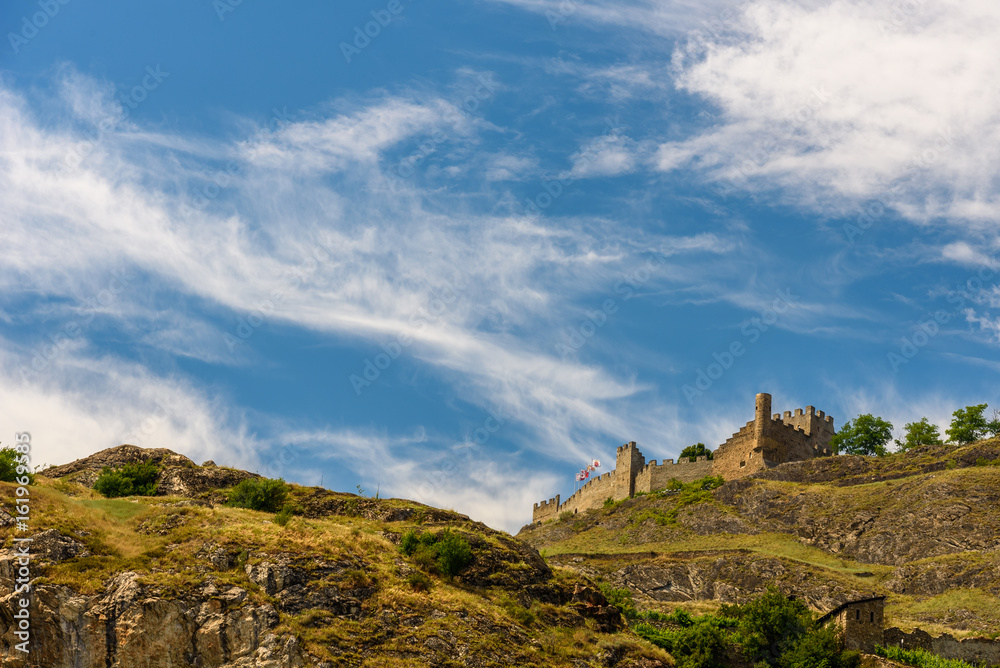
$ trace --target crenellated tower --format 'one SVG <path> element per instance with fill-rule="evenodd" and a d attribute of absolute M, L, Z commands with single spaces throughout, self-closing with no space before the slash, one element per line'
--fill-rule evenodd
<path fill-rule="evenodd" d="M 758 393 L 755 398 L 754 420 L 748 422 L 713 452 L 714 459 L 710 460 L 703 456 L 692 462 L 683 457 L 676 464 L 671 458 L 658 465 L 655 460 L 648 463 L 633 440 L 617 448 L 615 470 L 590 479 L 570 497 L 561 503 L 559 496 L 537 504 L 533 507 L 533 522 L 539 522 L 553 519 L 566 512 L 577 513 L 602 506 L 607 499 L 616 501 L 634 497 L 637 492 L 650 492 L 663 489 L 671 479 L 690 482 L 708 475 L 719 475 L 729 481 L 788 462 L 800 461 L 831 455 L 829 443 L 835 432 L 832 417 L 810 406 L 772 415 L 772 399 L 770 394 Z"/>
<path fill-rule="evenodd" d="M 635 493 L 635 479 L 645 464 L 645 458 L 638 448 L 636 442 L 632 441 L 618 447 L 616 455 L 616 486 L 619 491 L 616 498 L 631 498 Z"/>

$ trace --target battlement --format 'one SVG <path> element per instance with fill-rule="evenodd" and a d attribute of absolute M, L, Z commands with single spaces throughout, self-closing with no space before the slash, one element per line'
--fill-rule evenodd
<path fill-rule="evenodd" d="M 556 495 L 555 497 L 550 499 L 546 501 L 539 502 L 534 504 L 534 510 L 543 509 L 551 505 L 552 506 L 558 507 L 560 500 L 560 495 Z"/>
<path fill-rule="evenodd" d="M 749 421 L 714 451 L 712 461 L 702 454 L 693 462 L 686 458 L 647 461 L 635 442 L 631 441 L 617 447 L 615 470 L 589 480 L 564 502 L 560 503 L 560 496 L 534 505 L 533 521 L 540 522 L 568 511 L 574 512 L 601 507 L 608 498 L 616 501 L 634 497 L 636 493 L 662 490 L 671 479 L 690 482 L 708 475 L 719 475 L 729 481 L 787 462 L 804 460 L 832 455 L 829 444 L 834 432 L 833 418 L 811 406 L 778 413 L 771 413 L 771 395 L 759 392 L 755 400 L 755 419 Z"/>
<path fill-rule="evenodd" d="M 695 462 L 691 462 L 689 457 L 682 457 L 676 462 L 672 458 L 663 460 L 661 464 L 657 464 L 657 460 L 652 460 L 644 465 L 640 471 L 640 473 L 645 472 L 652 468 L 658 468 L 668 466 L 678 466 L 692 464 L 709 461 L 706 455 L 697 456 Z"/>

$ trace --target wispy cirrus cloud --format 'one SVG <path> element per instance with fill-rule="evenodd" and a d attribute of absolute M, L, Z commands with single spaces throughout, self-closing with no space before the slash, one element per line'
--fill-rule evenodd
<path fill-rule="evenodd" d="M 701 33 L 674 53 L 677 87 L 708 100 L 720 113 L 714 126 L 685 139 L 661 144 L 660 169 L 694 169 L 713 181 L 729 181 L 748 189 L 767 192 L 834 216 L 846 214 L 870 198 L 878 198 L 901 215 L 921 223 L 945 216 L 977 231 L 1000 215 L 997 157 L 1000 122 L 1000 77 L 992 65 L 1000 54 L 992 36 L 1000 25 L 1000 9 L 992 2 L 911 3 L 912 13 L 901 13 L 893 2 L 816 2 L 805 5 L 777 0 L 748 2 L 722 33 Z"/>
<path fill-rule="evenodd" d="M 62 92 L 80 114 L 57 127 L 42 126 L 28 101 L 7 89 L 0 92 L 0 210 L 4 211 L 2 242 L 13 251 L 10 271 L 0 278 L 6 301 L 18 298 L 21 313 L 45 316 L 54 332 L 77 320 L 87 322 L 46 369 L 32 368 L 41 332 L 4 345 L 7 374 L 19 376 L 22 397 L 52 396 L 47 407 L 68 417 L 51 439 L 63 439 L 72 421 L 89 412 L 94 416 L 70 446 L 53 450 L 58 459 L 110 446 L 133 422 L 141 424 L 167 396 L 177 406 L 140 442 L 218 458 L 227 449 L 242 465 L 260 464 L 260 452 L 281 443 L 282 433 L 246 436 L 240 407 L 223 398 L 189 410 L 204 394 L 169 365 L 143 365 L 128 358 L 141 347 L 211 365 L 246 364 L 245 347 L 219 323 L 257 319 L 361 342 L 409 339 L 408 352 L 467 402 L 487 410 L 499 404 L 513 411 L 523 447 L 564 462 L 585 459 L 623 433 L 662 434 L 661 410 L 642 420 L 624 420 L 618 406 L 639 399 L 650 387 L 583 361 L 560 358 L 553 350 L 552 326 L 576 318 L 580 302 L 614 284 L 623 261 L 651 250 L 678 264 L 689 254 L 729 252 L 733 247 L 702 237 L 648 236 L 638 245 L 611 221 L 591 220 L 583 227 L 554 226 L 539 218 L 491 214 L 487 207 L 449 206 L 411 183 L 388 187 L 385 158 L 409 141 L 447 127 L 454 141 L 474 141 L 479 125 L 469 118 L 455 131 L 455 109 L 438 98 L 377 97 L 368 105 L 253 132 L 251 140 L 228 143 L 190 135 L 150 133 L 135 125 L 121 125 L 94 144 L 78 126 L 96 123 L 113 107 L 106 89 L 74 74 L 62 81 Z M 220 164 L 236 164 L 209 198 L 199 203 L 193 197 Z M 464 485 L 435 500 L 449 505 L 483 485 L 471 471 Z M 17 406 L 28 423 L 41 421 L 41 401 Z M 532 169 L 532 161 L 514 157 L 496 162 L 497 169 Z M 114 352 L 101 347 L 110 331 L 120 340 Z M 80 164 L 66 160 L 83 146 L 88 150 Z M 502 466 L 487 452 L 478 467 Z M 102 402 L 124 417 L 112 420 Z M 548 478 L 528 487 L 536 493 Z"/>

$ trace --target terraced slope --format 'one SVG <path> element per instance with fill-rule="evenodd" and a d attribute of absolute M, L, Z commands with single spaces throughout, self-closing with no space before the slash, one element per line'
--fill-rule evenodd
<path fill-rule="evenodd" d="M 517 536 L 540 550 L 550 565 L 560 565 L 632 590 L 643 607 L 668 610 L 679 603 L 697 610 L 724 602 L 744 602 L 773 583 L 823 612 L 845 600 L 877 593 L 887 595 L 889 623 L 905 629 L 919 627 L 932 632 L 1000 636 L 1000 439 L 961 447 L 935 446 L 882 458 L 843 456 L 789 464 L 694 495 L 673 492 L 648 495 L 523 529 Z"/>

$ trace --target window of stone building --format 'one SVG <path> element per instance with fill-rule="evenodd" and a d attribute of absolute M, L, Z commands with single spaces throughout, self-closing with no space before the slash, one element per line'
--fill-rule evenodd
<path fill-rule="evenodd" d="M 856 609 L 856 620 L 860 621 L 860 609 Z"/>

